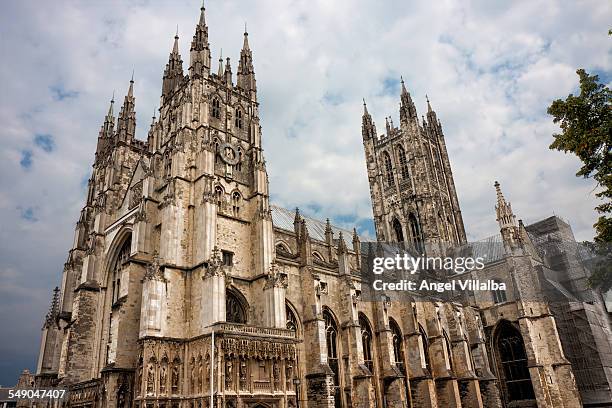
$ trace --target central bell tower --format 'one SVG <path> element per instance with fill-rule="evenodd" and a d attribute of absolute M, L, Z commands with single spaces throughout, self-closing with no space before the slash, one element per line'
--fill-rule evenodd
<path fill-rule="evenodd" d="M 441 124 L 427 99 L 428 110 L 427 117 L 419 121 L 414 103 L 402 79 L 401 84 L 400 124 L 397 128 L 390 117 L 385 118 L 385 133 L 378 136 L 375 125 L 364 101 L 364 110 L 362 118 L 362 132 L 377 240 L 382 241 L 403 243 L 421 253 L 446 247 L 462 245 L 466 242 L 466 235 Z"/>

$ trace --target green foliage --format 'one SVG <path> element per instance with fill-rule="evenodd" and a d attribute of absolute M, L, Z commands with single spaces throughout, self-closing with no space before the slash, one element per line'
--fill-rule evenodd
<path fill-rule="evenodd" d="M 598 183 L 600 190 L 596 195 L 604 202 L 595 208 L 601 214 L 598 220 L 594 225 L 596 232 L 594 251 L 602 256 L 602 262 L 594 271 L 591 281 L 592 285 L 605 290 L 612 287 L 612 267 L 609 255 L 609 245 L 612 241 L 612 93 L 606 85 L 599 83 L 598 75 L 588 75 L 584 69 L 578 69 L 577 73 L 580 79 L 580 91 L 579 95 L 570 94 L 565 100 L 557 99 L 548 107 L 548 113 L 553 116 L 554 123 L 559 123 L 562 132 L 554 135 L 554 140 L 549 148 L 574 154 L 584 163 L 575 175 L 579 177 L 592 178 Z"/>

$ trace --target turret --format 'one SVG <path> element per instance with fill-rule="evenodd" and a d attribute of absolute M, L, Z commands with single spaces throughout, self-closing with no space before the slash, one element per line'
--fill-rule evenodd
<path fill-rule="evenodd" d="M 178 85 L 182 82 L 184 77 L 181 57 L 179 52 L 178 41 L 179 37 L 177 28 L 177 33 L 174 38 L 174 43 L 173 48 L 169 56 L 169 60 L 166 66 L 163 77 L 162 94 L 162 98 L 165 99 L 169 97 Z"/>
<path fill-rule="evenodd" d="M 246 29 L 246 23 L 245 28 L 243 46 L 240 55 L 240 59 L 237 72 L 237 86 L 247 91 L 256 92 L 256 83 L 253 63 L 252 54 L 249 46 L 248 37 L 248 33 Z"/>
<path fill-rule="evenodd" d="M 205 8 L 203 2 L 200 11 L 200 17 L 192 41 L 190 51 L 190 66 L 189 71 L 191 77 L 202 76 L 207 77 L 210 72 L 211 60 L 210 49 L 208 39 L 208 28 L 205 19 Z"/>
<path fill-rule="evenodd" d="M 400 117 L 400 121 L 402 124 L 407 123 L 409 119 L 417 120 L 417 115 L 416 108 L 410 94 L 407 90 L 404 82 L 401 76 L 401 94 Z"/>
<path fill-rule="evenodd" d="M 119 141 L 129 143 L 134 139 L 136 122 L 135 107 L 135 100 L 133 93 L 134 80 L 132 75 L 127 95 L 125 97 L 124 102 L 118 117 L 117 126 L 117 131 L 116 136 Z"/>
<path fill-rule="evenodd" d="M 515 215 L 513 213 L 511 203 L 506 201 L 501 191 L 500 185 L 496 180 L 494 184 L 496 191 L 497 199 L 497 203 L 495 207 L 496 213 L 496 218 L 498 222 L 504 245 L 507 250 L 511 250 L 520 245 L 519 229 L 517 224 Z"/>
<path fill-rule="evenodd" d="M 374 138 L 376 137 L 376 128 L 371 116 L 368 111 L 366 103 L 364 98 L 363 103 L 363 107 L 364 111 L 362 117 L 362 136 L 364 140 Z"/>
<path fill-rule="evenodd" d="M 226 84 L 228 87 L 232 87 L 232 72 L 231 68 L 230 59 L 231 58 L 227 57 L 226 62 L 224 74 L 224 80 Z"/>
<path fill-rule="evenodd" d="M 114 107 L 114 94 L 112 99 L 111 99 L 108 111 L 100 130 L 97 144 L 96 155 L 96 159 L 107 149 L 108 145 L 112 142 L 112 138 L 114 129 L 114 124 L 115 120 L 113 111 Z"/>

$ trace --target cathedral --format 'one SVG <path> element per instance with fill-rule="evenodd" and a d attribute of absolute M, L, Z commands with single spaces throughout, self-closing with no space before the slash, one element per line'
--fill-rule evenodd
<path fill-rule="evenodd" d="M 35 380 L 37 386 L 54 386 L 70 390 L 61 406 L 91 408 L 331 408 L 335 407 L 444 408 L 560 407 L 603 406 L 612 400 L 612 351 L 610 347 L 610 316 L 599 294 L 587 287 L 588 270 L 579 262 L 581 254 L 575 243 L 569 224 L 555 216 L 528 226 L 518 221 L 498 182 L 491 194 L 492 220 L 498 219 L 500 234 L 475 243 L 468 243 L 441 124 L 428 101 L 427 114 L 421 120 L 402 80 L 399 128 L 388 118 L 384 134 L 379 134 L 364 102 L 362 130 L 377 242 L 366 244 L 355 229 L 351 231 L 271 204 L 262 140 L 253 56 L 246 31 L 235 76 L 229 58 L 212 68 L 205 10 L 202 6 L 190 47 L 188 72 L 184 72 L 177 34 L 163 76 L 159 117 L 153 118 L 146 142 L 136 139 L 134 83 L 132 79 L 116 119 L 112 100 L 100 130 L 86 201 L 76 225 L 73 243 L 45 320 Z M 464 273 L 505 283 L 507 290 L 458 293 L 448 297 L 404 293 L 399 300 L 383 295 L 374 300 L 365 296 L 368 282 L 361 272 L 370 252 L 385 241 L 422 252 L 443 253 L 449 246 L 487 252 L 485 268 Z M 440 281 L 449 278 L 432 272 Z"/>

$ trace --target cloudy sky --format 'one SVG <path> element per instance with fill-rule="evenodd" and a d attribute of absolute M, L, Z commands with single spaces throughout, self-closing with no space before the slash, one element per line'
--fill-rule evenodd
<path fill-rule="evenodd" d="M 371 231 L 371 213 L 361 137 L 361 97 L 365 98 L 381 133 L 388 114 L 398 123 L 399 79 L 402 75 L 422 115 L 427 93 L 443 124 L 469 239 L 478 239 L 496 233 L 493 181 L 499 180 L 518 217 L 530 223 L 555 213 L 570 222 L 578 239 L 591 239 L 595 217 L 594 183 L 574 177 L 580 163 L 574 157 L 547 150 L 555 127 L 545 111 L 552 100 L 576 91 L 576 68 L 583 67 L 610 82 L 612 40 L 606 36 L 612 16 L 612 3 L 601 1 L 429 1 L 292 0 L 209 1 L 206 6 L 213 60 L 217 60 L 221 50 L 236 63 L 241 45 L 244 24 L 247 20 L 259 91 L 265 151 L 274 203 L 292 208 L 298 206 L 309 215 L 332 218 L 338 225 L 357 225 L 361 232 Z M 143 139 L 159 101 L 162 74 L 178 23 L 182 59 L 188 62 L 188 48 L 199 13 L 199 0 L 149 1 L 40 1 L 8 0 L 0 2 L 1 83 L 0 104 L 0 328 L 0 384 L 13 384 L 21 368 L 34 369 L 42 321 L 53 286 L 58 285 L 91 169 L 97 134 L 113 91 L 121 102 L 134 68 L 138 137 Z"/>

